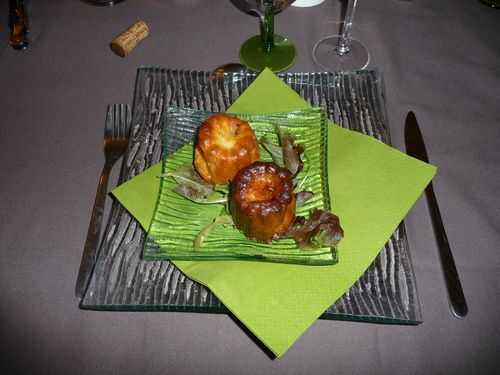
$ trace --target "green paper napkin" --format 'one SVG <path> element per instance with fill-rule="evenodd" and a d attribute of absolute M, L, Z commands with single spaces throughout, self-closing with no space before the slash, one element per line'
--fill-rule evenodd
<path fill-rule="evenodd" d="M 237 261 L 201 262 L 177 261 L 176 266 L 189 277 L 207 286 L 242 323 L 278 357 L 282 356 L 287 350 L 314 321 L 355 283 L 371 263 L 435 174 L 436 168 L 412 158 L 368 136 L 340 128 L 332 123 L 329 128 L 329 183 L 333 209 L 339 216 L 346 235 L 338 247 L 339 263 L 335 265 L 316 267 L 282 264 Z M 265 69 L 230 108 L 229 113 L 263 113 L 280 112 L 310 107 L 301 97 L 270 71 Z M 156 164 L 142 174 L 114 189 L 113 193 L 117 198 L 144 227 L 148 228 L 154 211 L 159 185 L 160 164 Z"/>

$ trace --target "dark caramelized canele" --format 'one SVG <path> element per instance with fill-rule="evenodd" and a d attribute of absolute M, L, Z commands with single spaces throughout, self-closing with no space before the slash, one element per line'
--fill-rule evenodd
<path fill-rule="evenodd" d="M 233 180 L 231 188 L 230 208 L 234 223 L 248 238 L 268 242 L 286 232 L 295 217 L 296 201 L 293 186 L 292 175 L 288 170 L 270 162 L 257 161 L 239 171 Z"/>

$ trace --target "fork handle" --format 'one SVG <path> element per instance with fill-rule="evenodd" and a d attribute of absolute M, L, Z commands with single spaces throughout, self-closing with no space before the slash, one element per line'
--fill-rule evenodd
<path fill-rule="evenodd" d="M 108 184 L 109 176 L 112 167 L 107 163 L 104 166 L 100 176 L 97 188 L 96 195 L 89 226 L 86 240 L 79 269 L 75 290 L 75 297 L 82 298 L 90 276 L 95 260 L 99 243 L 99 239 L 100 235 Z"/>

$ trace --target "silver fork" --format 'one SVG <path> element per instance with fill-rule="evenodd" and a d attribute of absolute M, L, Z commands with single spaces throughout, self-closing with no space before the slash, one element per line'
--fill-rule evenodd
<path fill-rule="evenodd" d="M 76 297 L 81 298 L 86 288 L 96 258 L 104 211 L 105 201 L 110 171 L 118 159 L 123 156 L 128 146 L 131 117 L 131 113 L 129 105 L 121 104 L 108 105 L 105 125 L 104 138 L 104 143 L 105 163 L 98 184 L 95 200 L 81 262 L 75 289 L 75 293 Z"/>

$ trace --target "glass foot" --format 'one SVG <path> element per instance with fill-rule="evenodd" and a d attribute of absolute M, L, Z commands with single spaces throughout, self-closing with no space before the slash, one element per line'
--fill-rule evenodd
<path fill-rule="evenodd" d="M 82 1 L 92 5 L 101 6 L 113 6 L 125 0 L 82 0 Z"/>
<path fill-rule="evenodd" d="M 367 67 L 370 61 L 370 56 L 368 51 L 362 43 L 355 39 L 351 39 L 349 43 L 349 51 L 343 54 L 338 54 L 338 43 L 340 39 L 340 35 L 335 35 L 333 36 L 328 36 L 318 41 L 313 49 L 313 58 L 316 64 L 327 71 L 346 71 L 361 70 Z"/>
<path fill-rule="evenodd" d="M 486 5 L 496 9 L 500 9 L 500 0 L 480 0 L 482 3 Z"/>
<path fill-rule="evenodd" d="M 267 67 L 274 72 L 284 71 L 293 65 L 295 61 L 296 51 L 295 47 L 291 41 L 284 37 L 276 34 L 274 36 L 274 45 L 270 52 L 266 53 L 263 49 L 262 44 L 262 40 L 260 34 L 249 39 L 241 46 L 240 53 L 240 62 L 253 71 L 261 71 Z"/>

